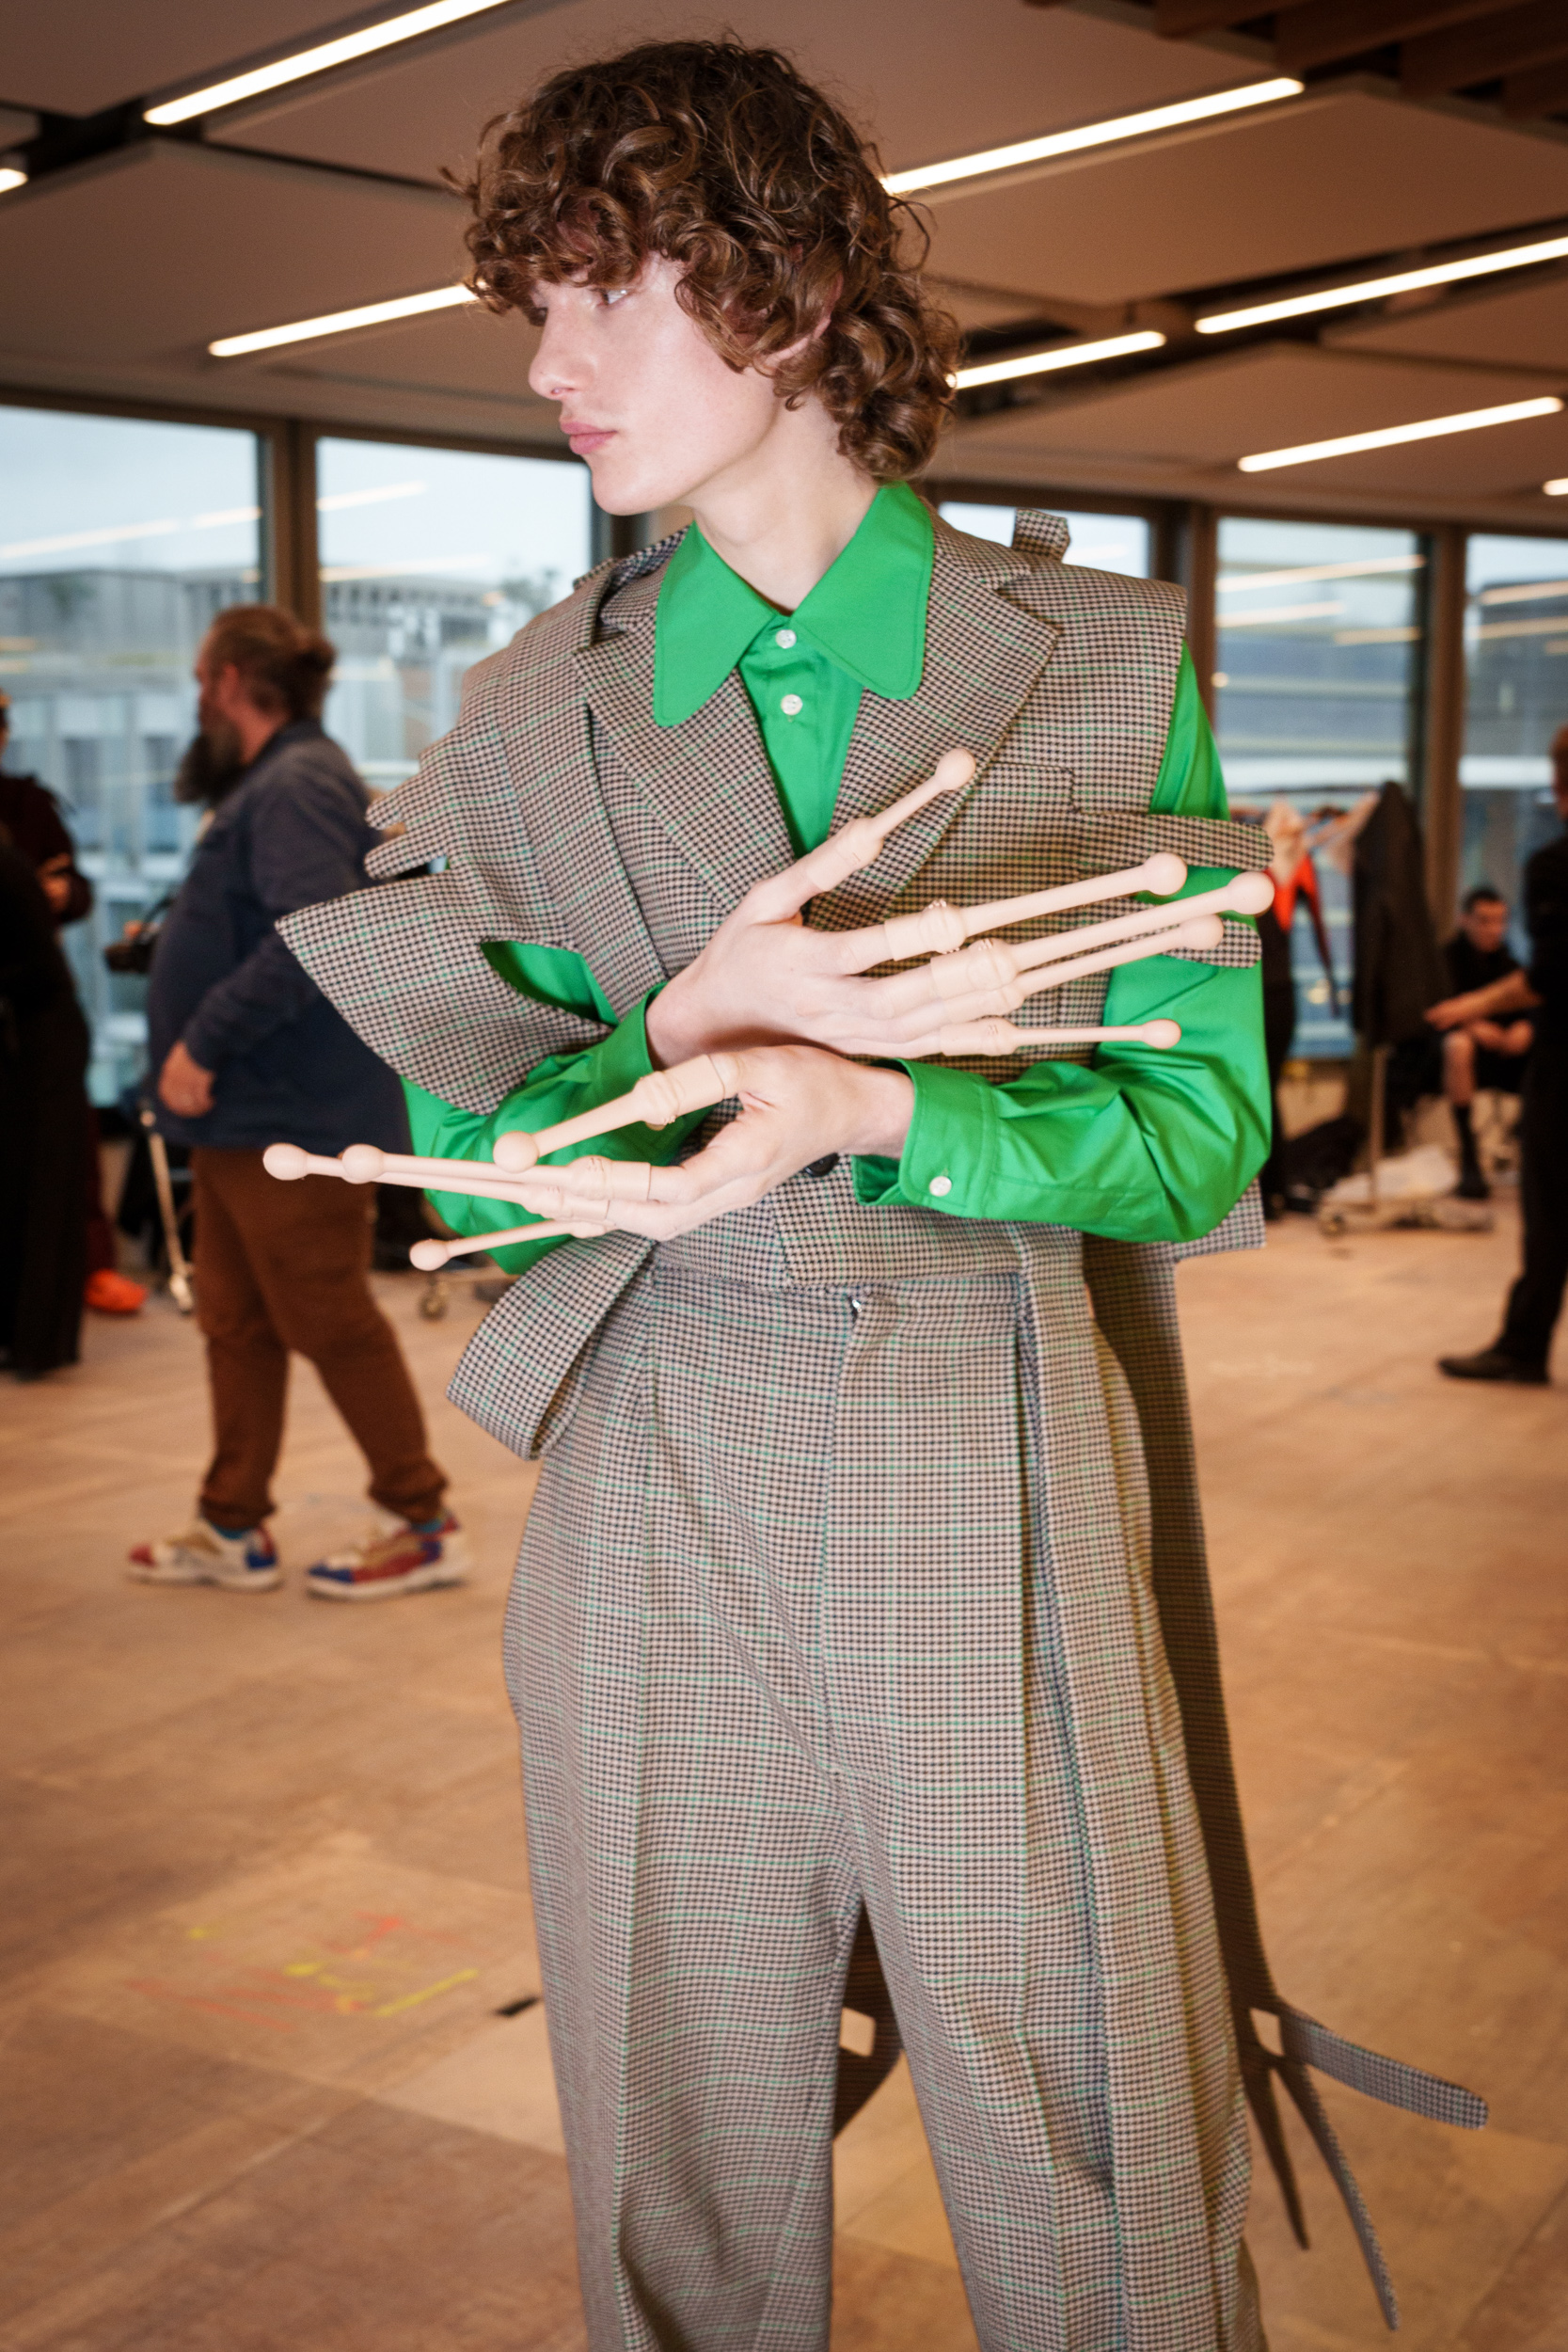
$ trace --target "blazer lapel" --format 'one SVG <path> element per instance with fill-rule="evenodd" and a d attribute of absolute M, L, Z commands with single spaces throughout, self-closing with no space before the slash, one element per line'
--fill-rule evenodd
<path fill-rule="evenodd" d="M 999 548 L 995 578 L 976 566 L 961 543 L 939 520 L 928 616 L 925 675 L 917 695 L 906 702 L 886 701 L 867 691 L 861 704 L 837 802 L 835 826 L 879 811 L 929 774 L 943 751 L 961 747 L 975 755 L 977 785 L 1060 641 L 1061 626 L 1025 612 L 1008 599 L 1002 582 L 1019 562 Z M 879 919 L 908 889 L 965 806 L 975 784 L 963 792 L 942 796 L 893 834 L 877 861 L 816 905 L 810 919 L 822 928 L 838 930 Z"/>
<path fill-rule="evenodd" d="M 732 671 L 707 703 L 677 727 L 659 727 L 653 720 L 654 624 L 657 575 L 632 582 L 606 616 L 611 630 L 578 656 L 586 699 L 676 849 L 702 877 L 722 914 L 753 883 L 784 869 L 795 857 L 753 713 L 737 672 Z"/>

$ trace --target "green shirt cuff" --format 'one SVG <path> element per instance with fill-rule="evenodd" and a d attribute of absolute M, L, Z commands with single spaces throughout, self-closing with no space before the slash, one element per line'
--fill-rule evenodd
<path fill-rule="evenodd" d="M 614 1100 L 653 1070 L 645 1034 L 645 1009 L 657 990 L 649 992 L 606 1037 L 589 1048 L 547 1057 L 489 1114 L 469 1113 L 447 1104 L 407 1081 L 403 1082 L 415 1152 L 421 1155 L 477 1161 L 491 1159 L 498 1136 L 515 1129 L 534 1133 Z M 705 1114 L 699 1113 L 658 1131 L 638 1122 L 546 1156 L 546 1164 L 561 1164 L 589 1153 L 619 1159 L 668 1164 Z M 472 1237 L 482 1248 L 488 1234 L 539 1220 L 518 1205 L 426 1187 L 431 1203 L 454 1233 Z M 539 1243 L 516 1243 L 488 1252 L 506 1272 L 516 1275 L 570 1236 L 557 1236 Z"/>

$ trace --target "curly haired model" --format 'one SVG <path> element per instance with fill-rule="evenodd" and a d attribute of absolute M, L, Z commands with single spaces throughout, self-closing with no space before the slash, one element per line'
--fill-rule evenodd
<path fill-rule="evenodd" d="M 467 195 L 472 205 L 470 285 L 492 309 L 535 311 L 536 286 L 575 279 L 603 289 L 626 286 L 654 255 L 681 269 L 678 299 L 731 367 L 768 366 L 780 396 L 794 405 L 815 391 L 838 426 L 841 451 L 876 482 L 904 480 L 928 462 L 951 401 L 958 327 L 925 294 L 918 272 L 927 240 L 910 208 L 886 195 L 873 152 L 847 119 L 777 51 L 692 40 L 641 46 L 617 57 L 561 72 L 488 129 Z"/>
<path fill-rule="evenodd" d="M 911 488 L 947 405 L 952 326 L 927 305 L 867 149 L 774 51 L 682 40 L 564 72 L 490 130 L 472 182 L 475 290 L 540 324 L 529 373 L 613 516 L 684 506 L 690 525 L 596 571 L 470 675 L 457 729 L 392 797 L 375 890 L 292 921 L 286 934 L 320 985 L 404 1076 L 416 1152 L 494 1163 L 501 1140 L 607 1110 L 657 1067 L 740 1056 L 735 1116 L 621 1124 L 512 1174 L 506 1197 L 436 1192 L 439 1212 L 519 1277 L 467 1351 L 450 1395 L 519 1455 L 541 1457 L 508 1620 L 507 1676 L 521 1731 L 532 1899 L 593 2352 L 826 2352 L 831 2331 L 832 2126 L 907 2050 L 982 2352 L 1262 2352 L 1245 2250 L 1248 2083 L 1272 2150 L 1284 2149 L 1253 2009 L 1283 2010 L 1262 1958 L 1227 1756 L 1174 1315 L 1173 1247 L 1213 1235 L 1265 1156 L 1269 1094 L 1253 933 L 1069 982 L 1093 1056 L 950 1057 L 926 1036 L 930 971 L 864 977 L 866 947 L 896 917 L 1120 869 L 1160 849 L 1210 870 L 1254 864 L 1260 835 L 1231 823 L 1174 588 L 1064 564 L 1065 525 L 1029 515 L 1011 551 L 958 533 Z M 1349 2081 L 1398 2074 L 1313 2026 L 1310 2049 Z M 839 2051 L 845 2003 L 876 2026 L 870 2054 Z M 1293 2054 L 1285 2079 L 1318 2128 L 1310 2084 Z"/>

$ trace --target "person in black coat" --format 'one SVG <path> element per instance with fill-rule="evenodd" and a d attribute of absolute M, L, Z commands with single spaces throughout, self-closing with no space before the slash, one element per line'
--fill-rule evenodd
<path fill-rule="evenodd" d="M 94 901 L 91 882 L 76 866 L 74 845 L 61 815 L 57 798 L 37 777 L 8 772 L 0 767 L 0 823 L 5 826 L 15 850 L 30 861 L 36 870 L 56 927 L 63 928 L 81 920 L 90 912 Z M 8 743 L 11 707 L 9 697 L 0 691 L 0 763 L 4 760 Z"/>
<path fill-rule="evenodd" d="M 0 1358 L 20 1379 L 32 1379 L 77 1360 L 87 1258 L 87 1234 L 82 1182 L 89 1036 L 70 972 L 57 942 L 54 911 L 33 861 L 0 824 Z"/>
<path fill-rule="evenodd" d="M 1539 1009 L 1525 1085 L 1520 1130 L 1523 1267 L 1510 1293 L 1502 1330 L 1493 1344 L 1472 1355 L 1442 1358 L 1439 1368 L 1450 1377 L 1542 1386 L 1549 1379 L 1548 1357 L 1568 1279 L 1568 836 L 1567 833 L 1531 856 L 1525 872 L 1524 907 L 1533 952 L 1528 971 L 1515 971 L 1486 987 L 1439 1002 L 1426 1017 L 1444 1033 L 1476 1021 Z M 1554 796 L 1559 813 L 1568 824 L 1568 728 L 1565 724 L 1553 739 Z"/>

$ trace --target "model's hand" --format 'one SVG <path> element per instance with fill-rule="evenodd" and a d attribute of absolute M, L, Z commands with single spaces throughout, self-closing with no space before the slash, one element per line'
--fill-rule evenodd
<path fill-rule="evenodd" d="M 666 1068 L 712 1050 L 794 1040 L 822 1044 L 845 1054 L 895 1055 L 931 1025 L 932 989 L 919 973 L 871 981 L 859 976 L 879 963 L 920 952 L 919 942 L 890 947 L 881 926 L 840 933 L 809 930 L 803 923 L 804 907 L 876 860 L 890 834 L 937 797 L 962 789 L 973 778 L 975 763 L 966 751 L 944 754 L 931 778 L 879 816 L 852 821 L 783 873 L 751 889 L 691 963 L 658 993 L 647 1013 L 647 1038 L 654 1059 Z M 963 934 L 946 939 L 932 931 L 931 948 L 958 946 Z"/>
<path fill-rule="evenodd" d="M 523 1208 L 541 1216 L 667 1239 L 752 1203 L 809 1165 L 833 1153 L 900 1154 L 913 1107 L 913 1085 L 902 1072 L 865 1068 L 808 1045 L 759 1047 L 713 1057 L 730 1094 L 739 1098 L 740 1111 L 703 1150 L 682 1165 L 665 1168 L 587 1156 L 563 1166 L 538 1167 L 509 1181 L 509 1193 Z"/>
<path fill-rule="evenodd" d="M 193 1119 L 202 1117 L 214 1106 L 214 1074 L 198 1064 L 182 1042 L 177 1041 L 166 1058 L 158 1080 L 158 1093 L 165 1104 L 178 1116 Z"/>

